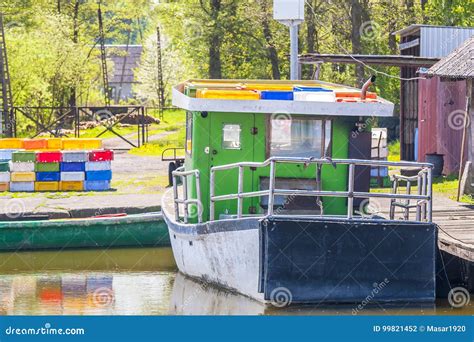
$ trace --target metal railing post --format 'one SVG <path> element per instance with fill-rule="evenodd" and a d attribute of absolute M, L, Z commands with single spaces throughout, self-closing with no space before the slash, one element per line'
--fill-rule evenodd
<path fill-rule="evenodd" d="M 422 175 L 421 171 L 418 175 L 417 179 L 418 195 L 422 195 L 423 194 L 422 181 Z M 423 202 L 421 201 L 417 201 L 416 214 L 416 219 L 417 221 L 421 221 L 421 207 L 423 204 Z"/>
<path fill-rule="evenodd" d="M 432 168 L 430 167 L 428 167 L 427 172 L 427 194 L 428 198 L 427 209 L 428 222 L 432 222 Z"/>
<path fill-rule="evenodd" d="M 177 176 L 173 175 L 173 185 L 174 201 L 175 219 L 178 223 L 179 219 L 179 204 L 178 202 L 179 198 L 177 180 Z"/>
<path fill-rule="evenodd" d="M 212 222 L 215 218 L 215 204 L 214 200 L 215 192 L 215 172 L 211 167 L 210 176 L 210 219 Z"/>
<path fill-rule="evenodd" d="M 239 166 L 238 171 L 238 190 L 237 209 L 237 214 L 238 218 L 241 218 L 243 214 L 243 198 L 241 195 L 243 192 L 244 173 L 244 169 L 243 166 Z"/>
<path fill-rule="evenodd" d="M 183 207 L 184 213 L 184 222 L 187 223 L 188 223 L 188 205 L 187 201 L 188 201 L 187 182 L 187 177 L 182 175 L 181 178 L 181 179 L 183 186 L 183 191 L 184 209 Z"/>
<path fill-rule="evenodd" d="M 349 163 L 348 190 L 348 198 L 347 217 L 348 219 L 352 219 L 353 215 L 354 190 L 354 185 L 355 169 L 355 165 L 351 163 L 350 165 Z"/>
<path fill-rule="evenodd" d="M 198 170 L 195 174 L 196 186 L 197 205 L 198 215 L 198 223 L 202 223 L 202 212 L 203 210 L 201 198 L 200 178 L 200 174 Z"/>
<path fill-rule="evenodd" d="M 273 159 L 270 163 L 269 187 L 268 196 L 268 216 L 272 216 L 273 214 L 274 199 L 275 185 L 275 162 Z"/>
<path fill-rule="evenodd" d="M 422 191 L 423 195 L 426 195 L 427 193 L 427 170 L 425 169 L 423 170 L 422 179 Z M 427 200 L 423 201 L 422 210 L 422 215 L 423 221 L 426 221 L 427 219 Z"/>

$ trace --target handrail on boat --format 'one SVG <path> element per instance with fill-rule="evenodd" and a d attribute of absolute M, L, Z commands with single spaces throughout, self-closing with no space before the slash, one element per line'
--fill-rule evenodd
<path fill-rule="evenodd" d="M 174 206 L 175 216 L 175 220 L 179 222 L 179 205 L 182 204 L 184 208 L 184 223 L 188 223 L 191 216 L 189 214 L 189 205 L 193 204 L 197 206 L 197 213 L 198 223 L 202 223 L 202 216 L 203 208 L 201 198 L 200 175 L 199 170 L 193 170 L 185 171 L 183 165 L 172 172 L 173 178 Z M 196 199 L 190 199 L 188 196 L 188 190 L 187 177 L 191 176 L 195 176 L 196 191 Z M 178 187 L 178 177 L 183 185 L 183 196 L 182 200 L 179 196 Z"/>
<path fill-rule="evenodd" d="M 409 208 L 416 207 L 416 220 L 432 222 L 432 171 L 433 165 L 429 163 L 423 163 L 403 161 L 397 162 L 374 160 L 346 159 L 316 158 L 286 157 L 272 157 L 262 162 L 241 162 L 211 167 L 210 176 L 210 220 L 215 220 L 215 202 L 219 201 L 237 199 L 237 217 L 241 218 L 243 214 L 243 199 L 251 197 L 268 196 L 268 205 L 267 216 L 274 216 L 275 195 L 298 196 L 310 196 L 315 197 L 319 196 L 344 197 L 348 199 L 347 214 L 347 219 L 352 219 L 354 210 L 354 198 L 391 198 L 390 219 L 393 219 L 392 207 L 401 206 L 397 199 L 407 201 L 403 207 L 406 212 Z M 302 164 L 306 165 L 315 164 L 321 165 L 328 164 L 337 167 L 337 165 L 348 165 L 348 180 L 347 191 L 300 190 L 276 189 L 275 184 L 277 163 Z M 401 176 L 395 179 L 396 184 L 394 193 L 381 193 L 359 192 L 354 191 L 355 171 L 355 166 L 385 166 L 422 168 L 415 178 L 418 182 L 418 194 L 414 195 L 410 193 L 404 194 L 396 193 L 399 181 L 413 181 L 413 179 Z M 269 177 L 269 186 L 268 190 L 244 192 L 244 167 L 258 168 L 270 166 Z M 217 171 L 229 170 L 238 168 L 238 193 L 215 196 L 215 175 Z M 416 205 L 410 205 L 409 200 L 416 200 Z M 404 218 L 409 219 L 406 213 Z"/>

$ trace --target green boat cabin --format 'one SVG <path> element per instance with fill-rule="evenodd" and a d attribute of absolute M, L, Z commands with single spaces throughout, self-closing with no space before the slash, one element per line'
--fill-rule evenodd
<path fill-rule="evenodd" d="M 304 81 L 240 81 L 190 80 L 173 88 L 173 104 L 187 111 L 186 118 L 185 170 L 199 170 L 203 221 L 209 220 L 210 184 L 210 167 L 241 162 L 262 162 L 271 157 L 291 157 L 347 159 L 371 159 L 371 149 L 370 116 L 392 116 L 393 104 L 382 99 L 362 101 L 356 97 L 362 90 L 322 82 Z M 348 166 L 327 164 L 319 167 L 302 163 L 277 165 L 275 187 L 289 189 L 347 191 Z M 276 196 L 274 206 L 279 214 L 323 215 L 344 215 L 347 211 L 347 198 L 329 197 Z M 249 99 L 253 91 L 261 97 L 266 88 L 280 96 L 296 87 L 329 89 L 344 95 L 331 103 L 312 101 Z M 254 168 L 246 167 L 243 172 L 243 192 L 251 192 L 269 189 L 269 167 Z M 238 169 L 215 172 L 215 196 L 238 193 Z M 243 199 L 243 215 L 262 214 L 268 208 L 268 196 L 247 198 Z M 237 214 L 237 201 L 232 199 L 215 202 L 215 219 Z M 369 191 L 370 167 L 357 166 L 355 191 Z M 189 198 L 196 198 L 196 186 L 194 177 L 189 177 L 187 187 Z M 197 205 L 189 205 L 190 217 L 197 211 Z M 244 92 L 240 100 L 238 91 Z"/>

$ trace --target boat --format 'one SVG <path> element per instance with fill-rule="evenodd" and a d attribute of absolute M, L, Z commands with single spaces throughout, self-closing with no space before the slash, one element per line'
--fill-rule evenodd
<path fill-rule="evenodd" d="M 167 227 L 160 212 L 129 215 L 125 214 L 105 215 L 88 218 L 68 219 L 29 219 L 23 216 L 22 220 L 0 222 L 0 251 L 14 251 L 56 249 L 95 248 L 126 247 L 161 246 L 170 246 L 169 237 Z"/>
<path fill-rule="evenodd" d="M 364 302 L 433 302 L 435 298 L 435 262 L 437 250 L 437 227 L 432 221 L 432 164 L 402 161 L 371 160 L 371 125 L 376 117 L 393 116 L 393 104 L 368 91 L 375 78 L 371 78 L 359 89 L 319 81 L 189 80 L 173 87 L 173 105 L 187 111 L 184 165 L 173 171 L 173 187 L 162 198 L 163 216 L 167 224 L 174 257 L 180 272 L 187 276 L 246 296 L 265 304 L 279 307 L 294 304 Z M 370 167 L 389 167 L 415 169 L 414 177 L 398 176 L 393 178 L 395 191 L 401 184 L 418 184 L 418 193 L 383 193 L 370 191 Z M 367 213 L 367 205 L 374 202 L 388 205 L 387 212 Z M 294 89 L 294 99 L 288 93 L 288 89 Z"/>

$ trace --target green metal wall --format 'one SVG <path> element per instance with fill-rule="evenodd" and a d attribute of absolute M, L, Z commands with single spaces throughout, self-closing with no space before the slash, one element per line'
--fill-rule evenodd
<path fill-rule="evenodd" d="M 210 168 L 214 166 L 245 161 L 261 162 L 267 159 L 266 146 L 268 114 L 224 113 L 213 112 L 203 116 L 201 112 L 193 112 L 193 134 L 192 155 L 186 155 L 185 169 L 199 169 L 201 174 L 201 189 L 203 205 L 204 222 L 209 219 L 209 190 L 210 186 L 209 175 Z M 351 129 L 354 125 L 354 119 L 334 118 L 332 122 L 332 158 L 348 158 L 349 138 Z M 347 189 L 347 166 L 339 165 L 336 169 L 329 165 L 324 165 L 322 172 L 322 180 L 323 190 L 338 190 L 343 191 Z M 299 178 L 314 179 L 316 174 L 316 166 L 305 167 L 301 164 L 279 164 L 276 171 L 277 177 L 286 178 Z M 237 193 L 238 171 L 237 169 L 216 172 L 216 195 Z M 222 128 L 225 123 L 241 125 L 241 150 L 222 150 Z M 259 190 L 260 177 L 269 177 L 269 167 L 252 170 L 246 168 L 244 174 L 244 191 L 255 191 Z M 347 198 L 323 198 L 324 213 L 328 215 L 346 214 L 347 209 Z M 237 200 L 216 202 L 216 218 L 223 213 L 235 214 L 237 209 Z M 260 211 L 258 198 L 244 199 L 243 214 L 249 214 L 249 208 L 253 207 Z M 190 179 L 188 185 L 191 197 L 196 198 L 195 183 Z M 253 127 L 258 127 L 258 133 L 251 132 Z M 308 198 L 310 202 L 315 198 Z M 190 212 L 196 212 L 195 208 Z"/>

